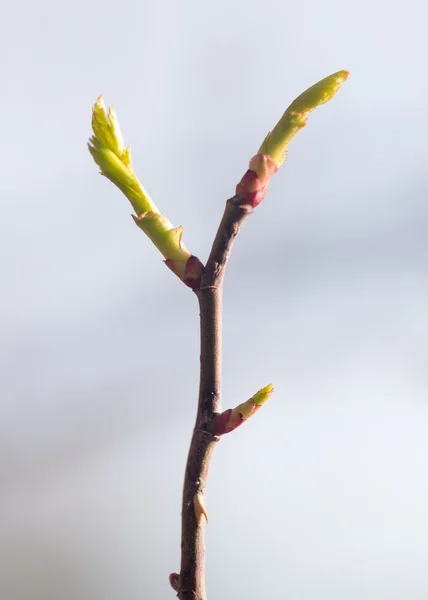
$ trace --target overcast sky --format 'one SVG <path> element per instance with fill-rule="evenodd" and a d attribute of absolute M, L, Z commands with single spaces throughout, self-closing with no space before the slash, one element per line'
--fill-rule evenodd
<path fill-rule="evenodd" d="M 100 92 L 116 108 L 126 141 L 132 145 L 134 169 L 162 212 L 176 225 L 183 225 L 187 248 L 205 261 L 225 204 L 264 137 L 294 97 L 316 81 L 342 68 L 352 75 L 333 101 L 311 115 L 308 126 L 291 144 L 287 161 L 272 181 L 268 196 L 241 230 L 226 274 L 224 324 L 224 409 L 239 403 L 273 380 L 276 393 L 255 419 L 222 440 L 215 452 L 208 486 L 207 581 L 210 600 L 281 598 L 289 600 L 425 600 L 428 596 L 428 326 L 427 79 L 426 8 L 423 2 L 338 1 L 170 0 L 123 2 L 20 0 L 1 7 L 0 30 L 1 95 L 0 344 L 0 600 L 130 600 L 174 598 L 167 575 L 179 568 L 180 505 L 183 470 L 195 412 L 198 383 L 198 315 L 196 298 L 163 266 L 160 255 L 132 221 L 130 204 L 98 171 L 87 150 L 92 106 Z"/>

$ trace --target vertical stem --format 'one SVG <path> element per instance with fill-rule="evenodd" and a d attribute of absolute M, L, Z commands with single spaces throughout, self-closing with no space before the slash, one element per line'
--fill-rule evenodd
<path fill-rule="evenodd" d="M 197 421 L 197 426 L 202 428 L 211 421 L 213 412 L 218 412 L 220 408 L 221 382 L 221 356 L 222 334 L 222 301 L 223 287 L 222 282 L 218 282 L 216 286 L 209 285 L 196 291 L 198 297 L 200 312 L 201 353 L 200 358 L 200 382 Z"/>
<path fill-rule="evenodd" d="M 196 493 L 204 497 L 210 459 L 217 439 L 213 434 L 214 413 L 220 412 L 221 366 L 221 328 L 222 306 L 222 285 L 217 287 L 211 286 L 197 290 L 200 310 L 201 344 L 200 369 L 200 384 L 197 417 L 188 456 L 183 493 L 182 518 L 182 553 L 179 598 L 183 600 L 206 600 L 205 578 L 204 522 L 198 525 L 195 515 L 193 501 Z"/>
<path fill-rule="evenodd" d="M 194 498 L 197 493 L 204 500 L 208 472 L 211 456 L 218 438 L 214 434 L 214 422 L 215 414 L 221 412 L 221 383 L 222 301 L 224 272 L 231 247 L 243 221 L 252 211 L 251 207 L 242 203 L 239 198 L 235 197 L 227 201 L 225 211 L 212 247 L 211 253 L 203 274 L 200 289 L 194 291 L 199 299 L 201 336 L 200 381 L 197 415 L 187 461 L 183 491 L 181 557 L 180 579 L 177 596 L 181 600 L 206 600 L 205 579 L 204 521 L 198 524 L 194 508 Z"/>

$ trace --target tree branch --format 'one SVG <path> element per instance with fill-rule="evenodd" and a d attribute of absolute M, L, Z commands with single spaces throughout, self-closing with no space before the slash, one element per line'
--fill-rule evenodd
<path fill-rule="evenodd" d="M 215 443 L 220 439 L 215 434 L 215 417 L 221 410 L 221 364 L 223 279 L 228 258 L 234 241 L 244 220 L 252 213 L 253 208 L 237 195 L 227 201 L 224 214 L 215 237 L 210 255 L 203 272 L 200 288 L 195 291 L 199 301 L 200 313 L 201 346 L 200 365 L 200 382 L 197 415 L 186 466 L 183 494 L 182 514 L 181 561 L 180 584 L 177 596 L 182 600 L 206 600 L 205 577 L 204 524 L 202 514 L 195 514 L 195 496 L 199 495 L 198 500 L 203 506 L 209 466 Z"/>
<path fill-rule="evenodd" d="M 137 178 L 132 167 L 130 148 L 125 146 L 114 109 L 107 110 L 100 95 L 92 111 L 92 128 L 94 133 L 89 142 L 89 151 L 102 173 L 120 189 L 131 203 L 135 211 L 134 220 L 164 256 L 166 265 L 187 285 L 194 290 L 199 299 L 201 328 L 200 387 L 196 420 L 186 467 L 183 495 L 182 520 L 182 543 L 181 572 L 170 574 L 170 584 L 181 600 L 206 600 L 204 566 L 204 520 L 207 516 L 204 498 L 210 460 L 218 436 L 234 430 L 260 408 L 273 391 L 272 384 L 264 387 L 245 402 L 220 414 L 221 406 L 221 329 L 223 280 L 228 258 L 235 238 L 244 220 L 265 197 L 270 179 L 284 161 L 290 140 L 306 125 L 308 116 L 316 107 L 329 101 L 350 74 L 342 69 L 310 87 L 292 102 L 273 129 L 265 138 L 257 153 L 250 161 L 248 169 L 236 187 L 236 195 L 227 201 L 225 211 L 217 232 L 206 267 L 182 244 L 182 227 L 174 228 L 168 219 L 158 209 Z"/>

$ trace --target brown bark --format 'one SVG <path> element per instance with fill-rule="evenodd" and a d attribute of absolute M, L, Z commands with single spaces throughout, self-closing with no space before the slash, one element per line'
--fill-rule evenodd
<path fill-rule="evenodd" d="M 225 211 L 217 232 L 207 264 L 204 268 L 200 288 L 194 290 L 198 298 L 200 310 L 201 349 L 200 362 L 200 382 L 197 415 L 187 461 L 183 492 L 180 582 L 177 596 L 182 600 L 206 600 L 205 575 L 204 521 L 196 518 L 194 507 L 194 494 L 200 494 L 202 502 L 204 501 L 209 465 L 215 445 L 219 438 L 214 435 L 215 416 L 221 412 L 221 364 L 223 279 L 228 258 L 235 238 L 245 218 L 252 213 L 252 207 L 243 203 L 242 199 L 236 196 L 227 201 Z"/>

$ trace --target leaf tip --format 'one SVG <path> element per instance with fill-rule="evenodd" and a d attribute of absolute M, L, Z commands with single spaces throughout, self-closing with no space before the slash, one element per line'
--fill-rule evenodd
<path fill-rule="evenodd" d="M 95 105 L 100 108 L 105 108 L 105 106 L 104 99 L 102 94 L 101 93 L 98 97 L 96 102 Z"/>

